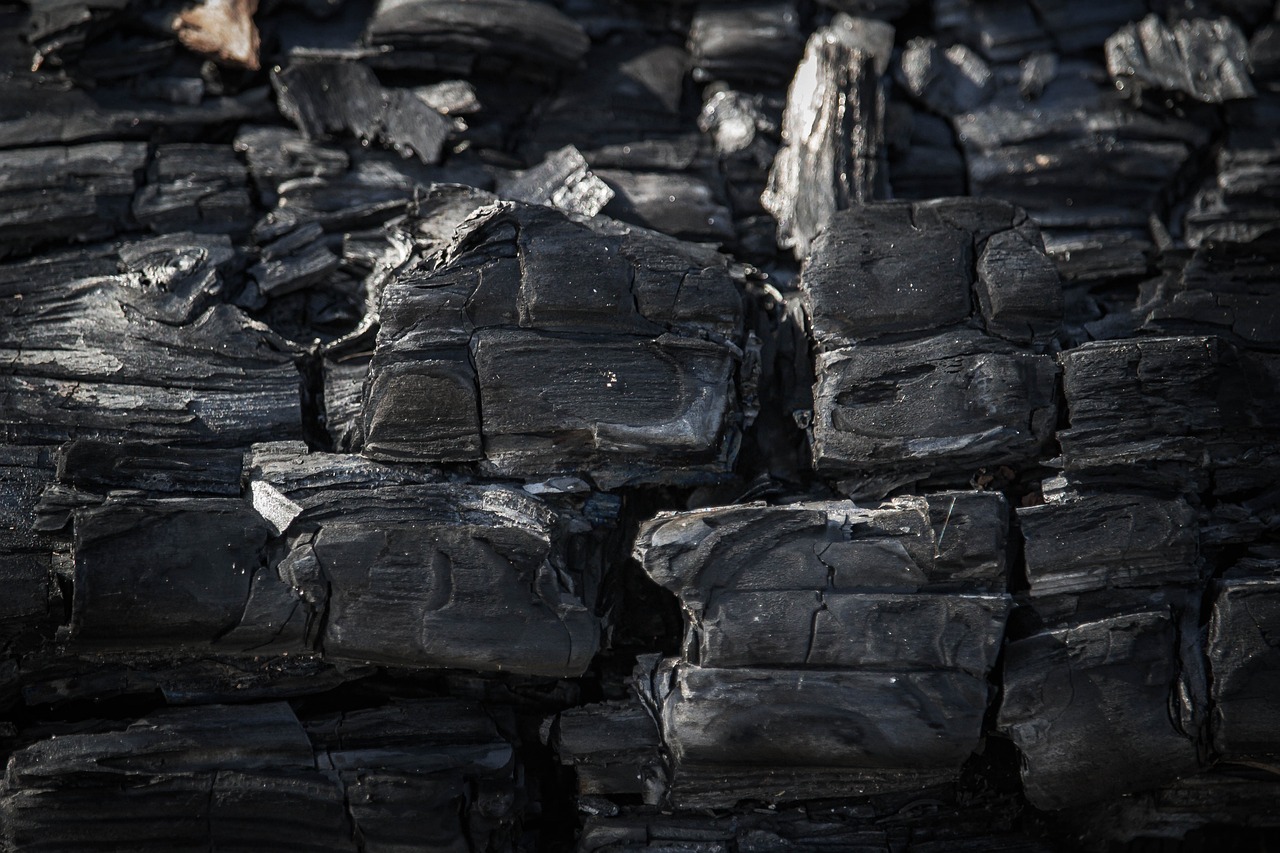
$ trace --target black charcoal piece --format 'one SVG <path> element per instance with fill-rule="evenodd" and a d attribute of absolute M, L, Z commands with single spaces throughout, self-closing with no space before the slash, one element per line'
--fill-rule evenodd
<path fill-rule="evenodd" d="M 1120 587 L 1153 587 L 1191 583 L 1199 579 L 1198 519 L 1195 511 L 1185 500 L 1164 500 L 1137 495 L 1092 494 L 1018 510 L 1018 523 L 1023 535 L 1026 569 L 1032 595 L 1037 597 Z"/>
<path fill-rule="evenodd" d="M 731 214 L 723 199 L 708 182 L 684 173 L 634 172 L 602 168 L 597 174 L 614 196 L 603 209 L 603 213 L 623 221 L 632 222 L 678 238 L 698 242 L 723 244 L 733 239 L 734 234 Z"/>
<path fill-rule="evenodd" d="M 477 0 L 462 5 L 449 0 L 380 0 L 368 25 L 367 39 L 372 46 L 392 48 L 380 61 L 387 65 L 468 74 L 475 70 L 503 71 L 509 68 L 528 73 L 553 72 L 572 68 L 579 63 L 591 43 L 580 25 L 550 4 L 533 0 Z"/>
<path fill-rule="evenodd" d="M 1216 155 L 1216 170 L 1197 193 L 1185 218 L 1187 244 L 1196 248 L 1208 241 L 1248 243 L 1275 229 L 1274 198 L 1280 183 L 1280 158 L 1277 158 L 1273 129 L 1280 120 L 1280 93 L 1267 90 L 1254 99 L 1228 102 L 1224 106 L 1227 126 L 1222 144 Z"/>
<path fill-rule="evenodd" d="M 380 332 L 366 387 L 363 417 L 364 453 L 378 459 L 435 462 L 477 461 L 484 471 L 509 477 L 588 472 L 601 484 L 633 481 L 683 481 L 718 476 L 728 470 L 737 427 L 734 385 L 742 309 L 738 293 L 719 255 L 634 228 L 596 234 L 550 210 L 507 202 L 482 209 L 464 224 L 436 267 L 425 270 L 410 265 L 395 274 L 383 293 Z"/>
<path fill-rule="evenodd" d="M 353 456 L 306 453 L 296 446 L 265 446 L 255 450 L 249 492 L 254 509 L 278 531 L 289 532 L 293 547 L 274 568 L 281 581 L 301 592 L 312 626 L 323 616 L 323 634 L 317 638 L 327 659 L 368 661 L 422 669 L 451 667 L 554 676 L 577 676 L 586 668 L 599 643 L 599 626 L 584 588 L 598 586 L 600 567 L 569 564 L 568 521 L 528 493 L 505 487 L 438 483 L 426 472 L 393 468 Z"/>
<path fill-rule="evenodd" d="M 1187 336 L 1092 342 L 1060 354 L 1070 428 L 1058 432 L 1067 472 L 1125 471 L 1130 478 L 1154 474 L 1160 465 L 1192 468 L 1233 464 L 1251 458 L 1256 466 L 1263 457 L 1256 452 L 1273 443 L 1274 420 L 1269 410 L 1257 402 L 1268 398 L 1280 380 L 1280 365 L 1274 356 L 1241 351 L 1220 338 Z"/>
<path fill-rule="evenodd" d="M 151 851 L 265 846 L 351 853 L 358 849 L 385 849 L 428 841 L 439 849 L 490 849 L 513 830 L 517 772 L 512 747 L 482 708 L 454 700 L 404 701 L 300 722 L 287 704 L 219 705 L 160 710 L 129 723 L 39 739 L 15 753 L 0 789 L 0 815 L 5 819 L 5 841 L 16 850 L 110 848 Z M 471 794 L 478 789 L 485 795 L 476 803 Z"/>
<path fill-rule="evenodd" d="M 1176 334 L 1200 331 L 1219 334 L 1249 347 L 1270 350 L 1280 349 L 1280 296 L 1270 284 L 1280 273 L 1280 232 L 1272 232 L 1249 242 L 1207 241 L 1199 245 L 1190 258 L 1178 263 L 1156 285 L 1138 309 L 1145 314 L 1142 330 L 1159 334 Z"/>
<path fill-rule="evenodd" d="M 1280 658 L 1273 638 L 1280 627 L 1280 582 L 1273 576 L 1233 578 L 1219 583 L 1209 626 L 1207 650 L 1214 707 L 1211 725 L 1215 750 L 1229 758 L 1273 756 L 1280 752 L 1280 740 L 1273 725 L 1280 707 Z"/>
<path fill-rule="evenodd" d="M 1078 278 L 1102 278 L 1146 272 L 1154 245 L 1148 230 L 1151 217 L 1163 215 L 1166 194 L 1176 191 L 1182 170 L 1210 141 L 1216 120 L 1193 111 L 1152 111 L 1135 109 L 1113 86 L 1099 81 L 1101 67 L 1080 60 L 1060 63 L 1056 75 L 1039 94 L 1024 95 L 1014 86 L 1001 87 L 989 102 L 952 118 L 965 157 L 969 192 L 976 196 L 1003 198 L 1027 210 L 1045 232 L 1051 253 L 1063 272 Z"/>
<path fill-rule="evenodd" d="M 155 851 L 231 845 L 248 837 L 271 846 L 302 842 L 326 850 L 354 850 L 342 805 L 342 790 L 315 766 L 316 759 L 302 726 L 284 702 L 263 705 L 223 706 L 161 711 L 130 723 L 127 728 L 43 739 L 15 753 L 0 792 L 0 813 L 6 818 L 6 841 L 21 851 L 44 846 L 67 850 L 99 846 Z"/>
<path fill-rule="evenodd" d="M 730 766 L 857 768 L 875 771 L 957 769 L 979 743 L 989 687 L 984 679 L 949 671 L 878 672 L 775 669 L 717 669 L 678 664 L 657 676 L 665 680 L 661 719 L 663 740 L 676 763 Z"/>
<path fill-rule="evenodd" d="M 807 257 L 811 243 L 835 211 L 866 203 L 879 195 L 877 169 L 883 143 L 883 102 L 877 58 L 841 27 L 826 27 L 811 36 L 790 87 L 782 127 L 782 143 L 770 172 L 768 186 L 761 198 L 763 206 L 778 220 L 778 246 L 792 249 L 798 259 Z"/>
<path fill-rule="evenodd" d="M 972 475 L 979 467 L 1034 460 L 1043 453 L 1057 420 L 1056 367 L 1050 356 L 1035 355 L 973 331 L 959 331 L 911 342 L 847 347 L 817 356 L 813 430 L 813 457 L 816 470 L 829 476 L 872 477 L 889 474 L 906 482 L 926 476 Z"/>
<path fill-rule="evenodd" d="M 992 73 L 980 56 L 960 43 L 943 50 L 934 39 L 916 38 L 908 43 L 895 70 L 898 81 L 912 96 L 933 111 L 944 116 L 951 116 L 971 110 L 985 103 L 994 93 L 995 83 Z"/>
<path fill-rule="evenodd" d="M 1002 202 L 964 199 L 942 199 L 926 202 L 873 204 L 835 213 L 815 242 L 802 271 L 801 282 L 814 339 L 824 351 L 909 332 L 919 334 L 962 323 L 980 322 L 988 333 L 1022 344 L 1045 344 L 1056 331 L 1061 318 L 1063 301 L 1059 275 L 1044 253 L 1039 233 L 1023 211 Z"/>
<path fill-rule="evenodd" d="M 404 156 L 416 155 L 424 164 L 439 163 L 442 148 L 452 129 L 451 123 L 412 91 L 384 89 L 370 69 L 357 63 L 301 62 L 272 73 L 272 80 L 282 112 L 311 140 L 324 139 L 337 134 L 350 133 L 366 144 L 377 139 L 396 149 Z"/>
<path fill-rule="evenodd" d="M 593 216 L 601 212 L 614 196 L 614 191 L 592 171 L 580 152 L 572 146 L 567 146 L 548 155 L 540 164 L 525 171 L 500 187 L 503 197 L 534 204 L 543 204 L 570 213 Z"/>
<path fill-rule="evenodd" d="M 171 144 L 158 146 L 148 168 L 146 185 L 140 189 L 133 202 L 132 214 L 139 223 L 161 233 L 186 230 L 243 234 L 249 230 L 253 213 L 245 168 L 231 148 L 221 145 Z"/>
<path fill-rule="evenodd" d="M 328 769 L 341 787 L 356 837 L 366 850 L 387 850 L 431 846 L 442 849 L 498 850 L 512 834 L 521 814 L 520 769 L 512 743 L 498 730 L 510 731 L 512 715 L 467 701 L 447 699 L 401 699 L 380 707 L 348 710 L 305 721 L 304 726 L 315 748 L 317 762 Z"/>
<path fill-rule="evenodd" d="M 234 307 L 208 303 L 219 277 L 199 274 L 215 267 L 220 253 L 217 239 L 195 238 L 187 245 L 180 238 L 166 245 L 152 244 L 143 261 L 124 250 L 119 259 L 143 264 L 138 273 L 87 274 L 72 255 L 66 263 L 18 265 L 0 286 L 11 317 L 0 329 L 7 356 L 0 369 L 0 435 L 20 443 L 57 443 L 79 437 L 218 447 L 243 446 L 253 441 L 297 437 L 301 431 L 299 376 L 287 346 Z"/>
<path fill-rule="evenodd" d="M 346 172 L 350 163 L 348 155 L 338 147 L 324 144 L 306 138 L 297 131 L 281 127 L 243 125 L 234 140 L 234 149 L 244 155 L 251 175 L 260 190 L 274 192 L 280 184 L 293 178 L 310 177 L 336 177 Z"/>
<path fill-rule="evenodd" d="M 309 223 L 282 237 L 261 249 L 261 261 L 249 269 L 248 273 L 253 279 L 259 293 L 268 298 L 284 295 L 307 287 L 326 278 L 339 268 L 341 260 L 323 241 L 323 230 L 318 223 Z"/>
<path fill-rule="evenodd" d="M 561 762 L 575 767 L 578 794 L 583 797 L 600 796 L 640 795 L 646 803 L 657 804 L 666 782 L 662 766 L 658 728 L 650 713 L 636 700 L 594 704 L 564 712 L 551 724 L 549 745 L 554 748 Z"/>
<path fill-rule="evenodd" d="M 718 79 L 782 85 L 790 79 L 803 50 L 804 36 L 801 26 L 801 16 L 794 2 L 781 2 L 753 2 L 724 5 L 700 4 L 690 24 L 688 42 L 695 78 L 703 82 Z"/>
<path fill-rule="evenodd" d="M 1167 611 L 1140 611 L 1037 634 L 1008 644 L 1005 653 L 1004 697 L 998 727 L 1010 736 L 1021 752 L 1023 786 L 1031 803 L 1042 809 L 1056 809 L 1092 802 L 1173 781 L 1198 770 L 1196 716 L 1204 710 L 1189 705 L 1198 688 L 1187 683 L 1193 676 L 1181 668 L 1176 625 Z"/>
<path fill-rule="evenodd" d="M 706 164 L 707 155 L 694 127 L 693 118 L 682 109 L 689 59 L 683 49 L 666 41 L 628 34 L 596 47 L 588 54 L 586 68 L 568 79 L 533 115 L 523 151 L 530 163 L 570 144 L 578 148 L 592 168 L 608 168 L 683 171 Z"/>
<path fill-rule="evenodd" d="M 55 240 L 84 241 L 108 236 L 131 227 L 130 205 L 147 163 L 147 149 L 144 143 L 97 142 L 83 145 L 17 149 L 0 152 L 0 257 L 18 251 L 29 252 L 34 245 Z"/>
<path fill-rule="evenodd" d="M 946 492 L 933 495 L 900 497 L 866 509 L 849 502 L 808 503 L 771 507 L 760 504 L 661 514 L 642 525 L 634 553 L 653 579 L 677 594 L 691 615 L 701 614 L 716 591 L 827 590 L 839 593 L 940 592 L 999 593 L 1005 589 L 1005 539 L 1008 525 L 1006 501 L 997 494 L 978 492 Z"/>
<path fill-rule="evenodd" d="M 1246 39 L 1237 24 L 1228 18 L 1180 20 L 1169 26 L 1154 14 L 1149 14 L 1139 22 L 1126 24 L 1107 39 L 1105 47 L 1107 67 L 1119 90 L 1140 99 L 1145 91 L 1153 90 L 1157 93 L 1180 93 L 1202 102 L 1213 103 L 1249 98 L 1256 94 L 1249 75 L 1249 51 Z"/>
<path fill-rule="evenodd" d="M 79 643 L 127 649 L 155 644 L 206 645 L 240 621 L 255 573 L 264 569 L 266 543 L 273 530 L 239 499 L 173 499 L 114 501 L 74 513 L 75 567 L 71 638 Z"/>
<path fill-rule="evenodd" d="M 179 449 L 171 447 L 87 439 L 80 439 L 60 447 L 56 455 L 58 481 L 89 491 L 105 491 L 114 488 L 143 490 L 156 493 L 206 494 L 228 496 L 239 496 L 243 453 L 237 449 L 227 450 Z"/>

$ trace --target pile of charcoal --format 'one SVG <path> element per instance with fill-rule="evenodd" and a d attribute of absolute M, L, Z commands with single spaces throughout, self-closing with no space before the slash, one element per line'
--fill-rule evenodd
<path fill-rule="evenodd" d="M 1280 832 L 1280 13 L 1270 0 L 193 0 L 0 0 L 0 851 L 232 851 L 695 853 L 1267 849 Z"/>

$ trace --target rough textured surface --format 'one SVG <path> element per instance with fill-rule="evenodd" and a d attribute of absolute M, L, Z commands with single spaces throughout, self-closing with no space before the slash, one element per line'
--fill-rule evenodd
<path fill-rule="evenodd" d="M 401 269 L 383 293 L 380 330 L 366 388 L 363 420 L 366 454 L 382 459 L 480 463 L 480 470 L 507 476 L 588 472 L 599 484 L 715 478 L 729 469 L 739 426 L 734 378 L 740 357 L 741 300 L 720 258 L 636 229 L 597 233 L 544 209 L 504 204 L 481 209 L 467 221 L 433 267 Z"/>
<path fill-rule="evenodd" d="M 666 853 L 1267 850 L 1280 830 L 1275 640 L 1280 533 L 1276 197 L 1280 197 L 1280 26 L 1270 0 L 817 0 L 359 0 L 34 0 L 0 4 L 0 765 L 0 851 L 271 850 Z"/>

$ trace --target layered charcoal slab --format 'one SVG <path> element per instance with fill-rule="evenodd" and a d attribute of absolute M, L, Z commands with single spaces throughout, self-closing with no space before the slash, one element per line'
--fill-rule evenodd
<path fill-rule="evenodd" d="M 548 210 L 508 202 L 476 211 L 434 268 L 405 270 L 383 290 L 379 337 L 366 384 L 363 416 L 364 454 L 383 460 L 476 463 L 478 470 L 492 475 L 526 477 L 558 473 L 586 473 L 604 486 L 633 482 L 691 482 L 728 473 L 741 424 L 735 387 L 742 319 L 741 299 L 719 256 L 648 232 L 623 228 L 598 233 Z"/>

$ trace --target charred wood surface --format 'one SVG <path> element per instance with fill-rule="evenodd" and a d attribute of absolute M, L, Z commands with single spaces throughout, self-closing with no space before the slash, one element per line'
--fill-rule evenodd
<path fill-rule="evenodd" d="M 1280 25 L 1270 2 L 876 0 L 636 2 L 629 0 L 147 0 L 32 0 L 0 4 L 0 815 L 0 851 L 264 850 L 681 853 L 1270 849 L 1280 828 L 1280 645 L 1280 230 Z"/>

